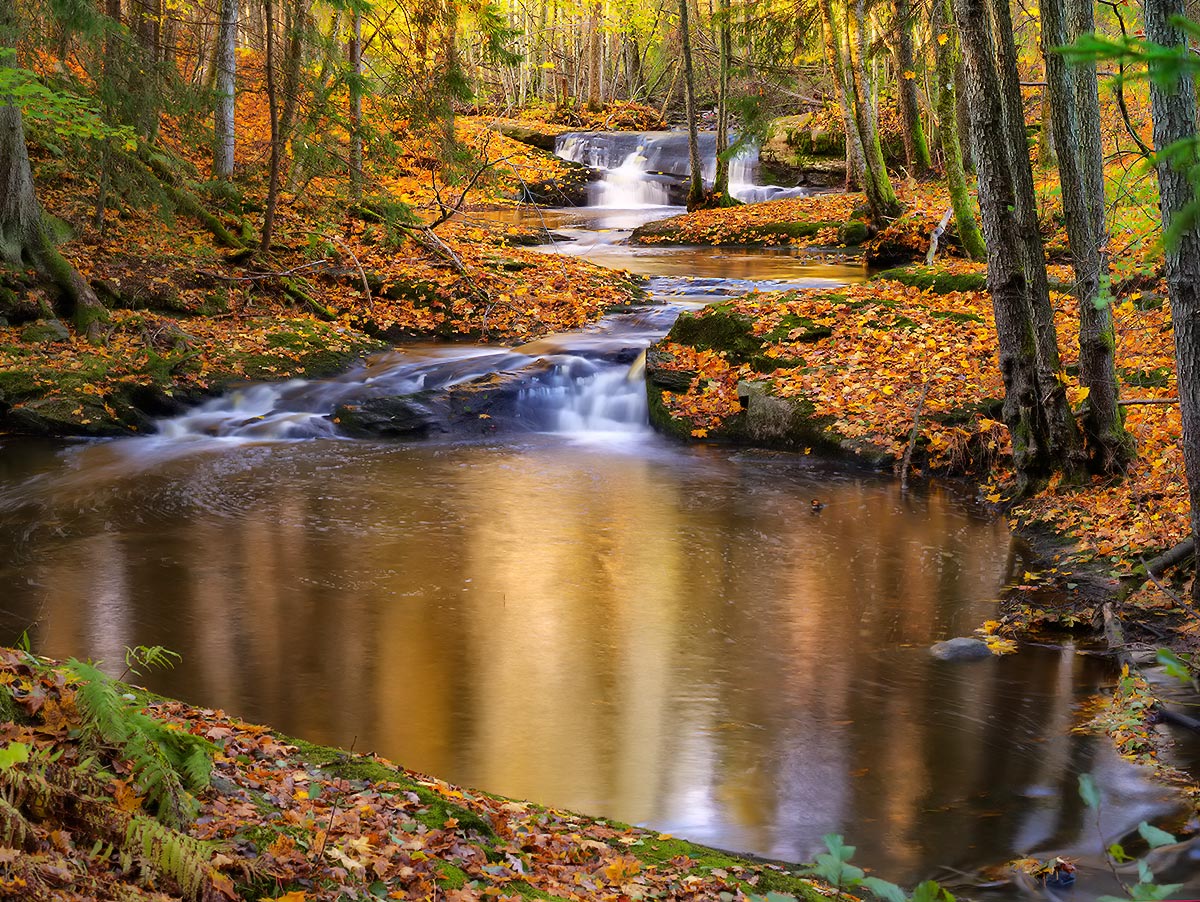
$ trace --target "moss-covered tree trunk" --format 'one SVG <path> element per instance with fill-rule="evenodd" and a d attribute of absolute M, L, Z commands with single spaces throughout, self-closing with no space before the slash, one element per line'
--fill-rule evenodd
<path fill-rule="evenodd" d="M 847 17 L 855 121 L 864 151 L 865 167 L 864 188 L 873 219 L 878 223 L 885 223 L 899 215 L 900 206 L 888 173 L 882 150 L 877 114 L 866 67 L 868 48 L 865 0 L 856 0 L 854 15 Z"/>
<path fill-rule="evenodd" d="M 45 223 L 36 195 L 23 127 L 22 112 L 12 97 L 0 95 L 0 262 L 23 268 L 33 267 L 56 286 L 61 294 L 63 312 L 72 319 L 78 331 L 92 341 L 99 341 L 101 324 L 106 318 L 106 311 L 89 285 L 55 247 Z M 13 0 L 0 0 L 0 71 L 15 64 L 15 48 L 17 44 L 17 20 Z"/>
<path fill-rule="evenodd" d="M 853 104 L 853 87 L 850 78 L 847 57 L 841 38 L 844 29 L 837 24 L 832 6 L 832 0 L 820 0 L 819 5 L 821 11 L 827 61 L 832 74 L 846 138 L 847 170 L 847 188 L 863 186 L 865 179 L 865 153 L 855 119 Z"/>
<path fill-rule="evenodd" d="M 958 104 L 956 80 L 958 49 L 957 36 L 950 27 L 952 15 L 949 0 L 934 0 L 931 24 L 936 43 L 935 70 L 938 91 L 936 108 L 940 143 L 944 160 L 946 178 L 957 230 L 964 250 L 971 259 L 979 261 L 986 259 L 986 247 L 975 216 L 964 166 L 962 146 L 958 126 Z"/>
<path fill-rule="evenodd" d="M 895 47 L 896 62 L 900 80 L 899 87 L 900 110 L 904 122 L 903 137 L 907 164 L 911 173 L 921 175 L 929 173 L 932 169 L 932 161 L 921 118 L 916 76 L 913 32 L 914 16 L 911 0 L 893 0 Z"/>
<path fill-rule="evenodd" d="M 704 204 L 704 188 L 699 146 L 695 88 L 689 20 L 688 0 L 679 0 L 686 116 L 687 120 L 690 171 L 687 204 L 689 210 L 696 209 Z"/>
<path fill-rule="evenodd" d="M 727 153 L 729 146 L 729 94 L 730 67 L 732 63 L 732 28 L 730 4 L 729 0 L 719 0 L 718 11 L 719 76 L 715 168 L 713 191 L 715 203 L 722 206 L 730 204 L 729 189 L 730 163 Z"/>
<path fill-rule="evenodd" d="M 1056 147 L 1066 228 L 1075 276 L 1075 289 L 1080 309 L 1080 381 L 1089 391 L 1083 425 L 1090 467 L 1100 473 L 1123 473 L 1134 454 L 1133 442 L 1123 426 L 1114 361 L 1115 339 L 1111 307 L 1101 293 L 1108 276 L 1108 266 L 1098 85 L 1094 61 L 1070 65 L 1054 48 L 1065 46 L 1095 29 L 1091 0 L 1041 0 L 1042 37 L 1053 140 Z"/>
<path fill-rule="evenodd" d="M 1032 262 L 1042 251 L 1035 219 L 1032 235 L 1024 215 L 1032 200 L 1032 178 L 1027 150 L 1021 162 L 1014 158 L 1014 132 L 1024 136 L 1024 117 L 1013 121 L 1014 106 L 1003 97 L 1006 79 L 1003 43 L 1012 36 L 1000 34 L 1007 20 L 1007 0 L 955 0 L 954 8 L 964 51 L 966 81 L 979 173 L 980 203 L 988 253 L 988 280 L 996 321 L 1000 366 L 1005 389 L 1003 416 L 1011 434 L 1019 492 L 1030 492 L 1058 472 L 1074 479 L 1080 463 L 1079 437 L 1072 414 L 1058 378 L 1059 360 L 1052 318 L 1046 335 L 1045 311 L 1049 309 L 1044 259 Z M 1028 177 L 1020 172 L 1022 162 Z"/>
<path fill-rule="evenodd" d="M 1194 148 L 1184 157 L 1164 155 L 1163 151 L 1183 141 L 1194 141 L 1197 134 L 1195 87 L 1190 70 L 1164 59 L 1151 62 L 1150 96 L 1163 231 L 1174 238 L 1167 242 L 1165 257 L 1166 278 L 1170 299 L 1175 343 L 1178 390 L 1182 421 L 1182 445 L 1189 490 L 1193 539 L 1200 540 L 1200 225 L 1192 217 L 1183 228 L 1179 220 L 1188 216 L 1188 209 L 1196 200 L 1188 169 L 1199 164 Z M 1186 14 L 1183 0 L 1143 0 L 1146 39 L 1176 50 L 1183 58 L 1189 54 L 1187 33 L 1173 23 Z M 1192 593 L 1193 603 L 1200 602 L 1200 578 L 1195 579 Z"/>

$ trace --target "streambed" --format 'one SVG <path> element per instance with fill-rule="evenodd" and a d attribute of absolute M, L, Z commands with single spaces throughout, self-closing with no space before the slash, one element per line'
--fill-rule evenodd
<path fill-rule="evenodd" d="M 955 666 L 930 659 L 929 643 L 968 631 L 995 612 L 998 593 L 1026 565 L 1005 526 L 954 492 L 934 486 L 901 496 L 892 480 L 788 454 L 672 445 L 650 432 L 632 350 L 663 334 L 678 311 L 756 286 L 836 284 L 860 275 L 780 252 L 636 251 L 619 245 L 623 224 L 600 225 L 575 219 L 575 249 L 650 273 L 653 306 L 514 350 L 413 347 L 335 380 L 259 388 L 164 424 L 159 436 L 80 444 L 4 440 L 0 447 L 0 629 L 9 642 L 27 628 L 36 649 L 53 656 L 90 655 L 117 667 L 127 644 L 163 644 L 185 655 L 180 668 L 150 678 L 152 688 L 319 741 L 379 752 L 404 765 L 490 791 L 641 823 L 712 845 L 794 861 L 812 858 L 825 832 L 842 832 L 859 846 L 859 862 L 909 883 L 949 867 L 966 872 L 1022 854 L 1068 853 L 1085 858 L 1077 896 L 1089 899 L 1116 888 L 1094 854 L 1102 843 L 1074 791 L 1078 772 L 1093 771 L 1104 789 L 1104 840 L 1177 809 L 1170 793 L 1115 756 L 1104 740 L 1069 734 L 1076 704 L 1112 681 L 1106 662 L 1070 647 L 1025 649 L 1017 656 Z M 497 366 L 517 370 L 547 358 L 557 376 L 519 392 L 512 421 L 416 442 L 347 441 L 327 425 L 333 405 L 358 392 L 452 384 Z"/>

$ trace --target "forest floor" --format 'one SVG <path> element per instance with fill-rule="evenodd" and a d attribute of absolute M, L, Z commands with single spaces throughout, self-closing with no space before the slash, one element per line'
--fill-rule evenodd
<path fill-rule="evenodd" d="M 124 205 L 107 213 L 103 235 L 93 225 L 95 186 L 68 160 L 39 152 L 34 165 L 43 205 L 74 235 L 61 248 L 110 309 L 103 345 L 90 344 L 44 314 L 51 300 L 17 274 L 0 272 L 0 431 L 53 434 L 112 435 L 146 430 L 155 416 L 241 381 L 322 375 L 344 369 L 355 359 L 402 341 L 467 339 L 515 345 L 549 332 L 578 328 L 639 297 L 637 281 L 581 260 L 531 251 L 526 245 L 546 240 L 544 233 L 475 214 L 519 209 L 521 196 L 579 181 L 579 168 L 492 131 L 483 120 L 459 119 L 458 139 L 474 151 L 466 190 L 445 185 L 427 147 L 410 147 L 374 178 L 376 189 L 366 203 L 393 215 L 385 223 L 345 217 L 344 187 L 314 179 L 284 197 L 269 253 L 222 247 L 204 223 L 179 211 L 164 225 L 164 210 L 153 203 Z M 233 235 L 251 237 L 250 217 L 262 188 L 250 173 L 237 201 L 217 216 Z M 453 219 L 425 228 L 456 209 Z"/>
<path fill-rule="evenodd" d="M 120 683 L 105 703 L 66 667 L 15 649 L 0 648 L 0 788 L 0 830 L 24 832 L 28 854 L 0 854 L 0 899 L 124 899 L 278 900 L 285 902 L 349 899 L 527 900 L 750 900 L 779 892 L 809 902 L 836 895 L 832 889 L 782 866 L 744 859 L 647 830 L 469 790 L 400 768 L 374 754 L 357 754 L 310 744 L 211 710 L 153 697 Z M 108 710 L 105 722 L 133 724 L 144 714 L 204 750 L 214 764 L 194 789 L 199 813 L 185 828 L 186 839 L 147 823 L 151 802 L 137 794 L 138 766 L 132 742 L 93 744 L 97 710 Z"/>

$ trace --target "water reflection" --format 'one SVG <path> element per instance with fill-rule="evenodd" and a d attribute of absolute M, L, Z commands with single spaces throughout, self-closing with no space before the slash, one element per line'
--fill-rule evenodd
<path fill-rule="evenodd" d="M 1094 662 L 1066 651 L 1030 651 L 1017 658 L 954 667 L 931 661 L 924 646 L 970 629 L 989 614 L 1012 561 L 1006 529 L 945 492 L 902 497 L 888 481 L 815 469 L 795 457 L 677 449 L 648 436 L 613 453 L 536 436 L 519 445 L 391 446 L 326 441 L 253 445 L 149 463 L 120 441 L 47 455 L 46 448 L 14 443 L 0 451 L 0 572 L 6 640 L 36 619 L 33 640 L 45 653 L 120 660 L 125 644 L 164 644 L 185 654 L 185 666 L 155 679 L 155 688 L 315 739 L 379 751 L 406 765 L 502 793 L 642 822 L 708 843 L 795 860 L 808 857 L 830 829 L 853 835 L 864 861 L 902 880 L 925 876 L 936 863 L 972 868 L 1019 851 L 1095 846 L 1074 800 L 1074 773 L 1095 769 L 1109 792 L 1112 832 L 1163 809 L 1167 797 L 1092 741 L 1066 734 L 1073 702 L 1105 678 Z M 809 510 L 813 496 L 827 503 L 819 516 Z"/>

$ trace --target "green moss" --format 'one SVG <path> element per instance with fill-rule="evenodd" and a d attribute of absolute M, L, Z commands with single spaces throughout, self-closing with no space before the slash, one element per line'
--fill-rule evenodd
<path fill-rule="evenodd" d="M 764 336 L 765 340 L 769 342 L 791 341 L 806 343 L 815 342 L 832 336 L 832 330 L 829 326 L 820 325 L 810 318 L 789 313 L 782 317 L 778 325 Z"/>
<path fill-rule="evenodd" d="M 940 268 L 915 265 L 882 270 L 875 275 L 875 279 L 896 281 L 908 286 L 943 294 L 959 291 L 986 291 L 986 273 L 951 273 Z"/>
<path fill-rule="evenodd" d="M 1129 385 L 1141 388 L 1159 388 L 1167 386 L 1173 374 L 1173 369 L 1166 367 L 1159 367 L 1140 370 L 1125 368 L 1118 368 L 1119 373 L 1125 382 Z"/>
<path fill-rule="evenodd" d="M 469 876 L 465 871 L 453 864 L 442 860 L 436 861 L 436 867 L 439 873 L 437 880 L 438 885 L 447 890 L 458 890 L 466 886 Z"/>
<path fill-rule="evenodd" d="M 746 316 L 735 313 L 726 305 L 715 305 L 695 315 L 684 313 L 677 319 L 668 336 L 668 340 L 703 350 L 724 351 L 731 361 L 740 361 L 754 356 L 760 352 L 763 342 L 753 334 L 753 320 Z"/>
<path fill-rule="evenodd" d="M 973 313 L 950 311 L 934 310 L 930 310 L 931 317 L 939 319 L 943 319 L 958 323 L 964 323 L 969 322 L 980 323 L 985 322 L 983 317 Z"/>
<path fill-rule="evenodd" d="M 666 407 L 662 397 L 664 389 L 654 384 L 651 380 L 647 380 L 647 394 L 649 421 L 656 431 L 669 437 L 684 441 L 691 441 L 692 424 L 687 420 L 674 417 Z"/>
<path fill-rule="evenodd" d="M 851 221 L 842 224 L 838 231 L 838 239 L 841 244 L 848 246 L 858 246 L 864 243 L 870 236 L 870 228 L 866 223 L 859 221 Z"/>
<path fill-rule="evenodd" d="M 395 783 L 418 797 L 422 809 L 413 815 L 415 820 L 431 829 L 441 829 L 447 820 L 456 819 L 460 830 L 477 833 L 489 840 L 494 838 L 493 830 L 487 822 L 466 808 L 454 804 L 411 778 L 403 771 L 385 764 L 377 759 L 307 742 L 303 740 L 281 736 L 284 741 L 296 746 L 302 759 L 325 773 L 349 780 L 367 781 L 373 783 Z"/>

